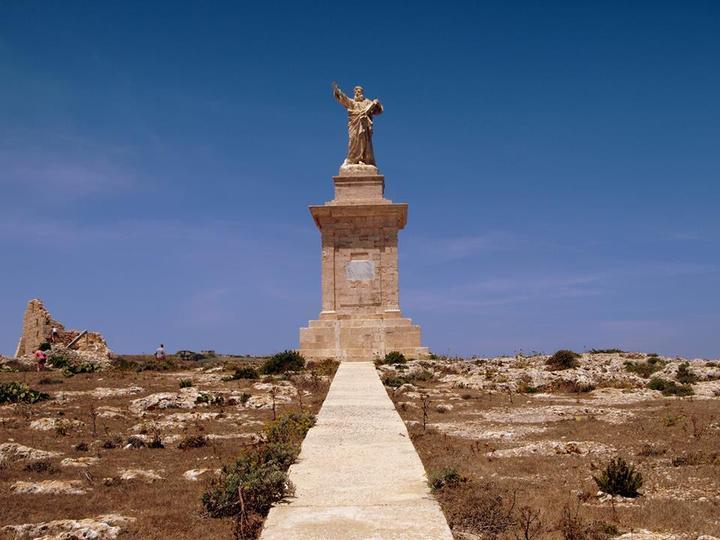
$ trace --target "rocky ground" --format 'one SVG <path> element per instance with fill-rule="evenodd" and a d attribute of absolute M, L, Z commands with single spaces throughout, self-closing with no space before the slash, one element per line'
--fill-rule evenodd
<path fill-rule="evenodd" d="M 292 376 L 267 376 L 256 379 L 230 379 L 238 366 L 259 365 L 260 359 L 217 358 L 209 361 L 170 361 L 158 364 L 146 358 L 120 358 L 99 372 L 64 375 L 61 369 L 42 372 L 24 371 L 22 364 L 15 361 L 4 362 L 0 383 L 19 382 L 50 395 L 50 399 L 30 404 L 23 403 L 0 405 L 0 538 L 114 538 L 118 536 L 141 538 L 232 538 L 232 520 L 204 517 L 200 500 L 209 478 L 237 455 L 240 448 L 256 441 L 265 424 L 281 413 L 301 408 L 317 413 L 329 386 L 330 373 L 312 369 Z"/>
<path fill-rule="evenodd" d="M 573 368 L 556 370 L 546 364 L 548 356 L 434 360 L 377 366 L 431 478 L 453 470 L 461 480 L 435 491 L 457 538 L 560 538 L 573 539 L 630 538 L 641 540 L 712 538 L 720 535 L 720 364 L 701 360 L 686 362 L 682 359 L 616 351 L 581 355 Z M 612 497 L 600 491 L 594 479 L 615 456 L 622 456 L 644 476 L 639 498 Z M 665 389 L 668 396 L 647 386 Z"/>

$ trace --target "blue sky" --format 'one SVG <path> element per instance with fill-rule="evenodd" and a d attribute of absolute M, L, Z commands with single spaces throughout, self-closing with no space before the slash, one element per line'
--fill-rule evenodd
<path fill-rule="evenodd" d="M 40 296 L 54 315 L 68 326 L 100 330 L 118 353 L 152 351 L 161 340 L 170 350 L 207 348 L 236 353 L 267 353 L 297 346 L 298 329 L 320 312 L 320 238 L 306 207 L 332 199 L 332 178 L 345 154 L 345 111 L 330 98 L 333 79 L 347 90 L 359 82 L 386 107 L 376 123 L 375 149 L 389 199 L 410 204 L 408 227 L 400 235 L 401 306 L 423 329 L 423 341 L 438 353 L 467 355 L 612 347 L 703 357 L 720 357 L 720 5 L 716 2 L 454 2 L 432 3 L 52 2 L 0 1 L 0 353 L 13 354 L 26 301 Z"/>

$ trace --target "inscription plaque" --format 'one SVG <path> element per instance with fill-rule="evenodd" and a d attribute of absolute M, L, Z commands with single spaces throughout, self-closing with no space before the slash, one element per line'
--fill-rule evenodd
<path fill-rule="evenodd" d="M 373 279 L 375 275 L 375 265 L 373 261 L 369 260 L 351 260 L 346 265 L 346 279 L 349 281 L 368 281 Z"/>

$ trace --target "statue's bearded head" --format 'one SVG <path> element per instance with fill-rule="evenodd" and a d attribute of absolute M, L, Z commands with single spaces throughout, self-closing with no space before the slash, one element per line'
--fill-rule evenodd
<path fill-rule="evenodd" d="M 364 96 L 364 90 L 362 86 L 355 86 L 354 89 L 354 99 L 357 101 L 362 101 L 365 99 Z"/>

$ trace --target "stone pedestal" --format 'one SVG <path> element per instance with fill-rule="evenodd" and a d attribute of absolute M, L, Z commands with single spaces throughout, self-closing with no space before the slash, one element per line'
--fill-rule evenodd
<path fill-rule="evenodd" d="M 384 356 L 387 352 L 398 351 L 410 358 L 427 357 L 428 349 L 421 346 L 420 328 L 401 315 L 398 291 L 398 231 L 405 226 L 407 218 L 407 204 L 395 204 L 384 198 L 384 177 L 372 166 L 355 165 L 348 167 L 342 167 L 338 176 L 334 177 L 335 199 L 323 205 L 311 206 L 310 211 L 322 235 L 322 310 L 318 320 L 310 321 L 308 328 L 300 328 L 300 351 L 307 359 L 370 360 Z"/>

